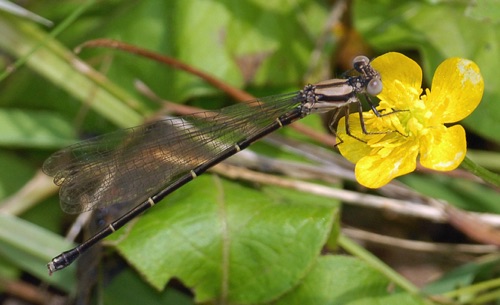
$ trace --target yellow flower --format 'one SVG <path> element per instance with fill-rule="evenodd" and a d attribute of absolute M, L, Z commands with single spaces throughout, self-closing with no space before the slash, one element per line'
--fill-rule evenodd
<path fill-rule="evenodd" d="M 439 171 L 449 171 L 458 167 L 466 155 L 466 143 L 465 132 L 462 125 L 444 126 L 461 120 L 470 114 L 478 105 L 483 95 L 484 83 L 478 67 L 474 62 L 461 58 L 449 58 L 438 66 L 432 82 L 432 92 L 428 88 L 422 96 L 422 71 L 416 62 L 399 53 L 388 53 L 374 59 L 371 64 L 381 75 L 384 90 L 377 96 L 381 101 L 377 109 L 383 116 L 377 117 L 372 111 L 363 113 L 367 134 L 362 133 L 358 114 L 350 114 L 349 119 L 351 134 L 365 142 L 360 141 L 346 134 L 344 118 L 340 120 L 337 134 L 343 142 L 338 146 L 341 154 L 356 165 L 355 172 L 358 182 L 366 187 L 377 188 L 386 184 L 396 177 L 406 174 L 415 170 L 418 155 L 422 166 Z"/>

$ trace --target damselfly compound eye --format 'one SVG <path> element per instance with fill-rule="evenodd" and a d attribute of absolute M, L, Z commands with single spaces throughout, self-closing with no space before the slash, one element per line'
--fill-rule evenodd
<path fill-rule="evenodd" d="M 353 60 L 353 64 L 354 66 L 359 65 L 368 65 L 370 61 L 366 56 L 361 55 L 356 57 Z"/>
<path fill-rule="evenodd" d="M 365 56 L 358 56 L 353 59 L 353 66 L 355 70 L 361 73 L 365 70 L 365 67 L 369 65 L 370 60 Z"/>
<path fill-rule="evenodd" d="M 376 78 L 370 80 L 367 85 L 366 90 L 367 93 L 374 96 L 378 95 L 382 90 L 383 88 L 382 82 L 380 79 Z"/>

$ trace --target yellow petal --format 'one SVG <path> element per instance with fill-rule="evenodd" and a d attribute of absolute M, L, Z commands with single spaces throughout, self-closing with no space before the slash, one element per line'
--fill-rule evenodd
<path fill-rule="evenodd" d="M 392 109 L 405 110 L 412 107 L 408 104 L 418 99 L 422 91 L 421 87 L 422 79 L 422 70 L 416 62 L 400 53 L 394 52 L 389 52 L 374 59 L 371 64 L 381 75 L 383 90 L 377 97 L 382 100 L 386 101 Z"/>
<path fill-rule="evenodd" d="M 346 134 L 345 121 L 345 116 L 339 120 L 337 130 L 337 134 L 338 148 L 342 156 L 343 156 L 352 163 L 356 163 L 360 159 L 364 157 L 370 153 L 371 149 L 366 143 Z M 359 113 L 349 115 L 349 122 L 350 130 L 351 134 L 355 136 L 360 139 L 364 139 L 364 135 L 361 128 L 359 118 Z"/>
<path fill-rule="evenodd" d="M 451 123 L 459 121 L 468 116 L 478 105 L 481 100 L 484 89 L 484 82 L 478 66 L 474 62 L 462 58 L 454 57 L 446 60 L 440 64 L 436 71 L 432 82 L 431 91 L 427 98 L 427 106 L 433 113 L 437 111 L 442 123 Z"/>
<path fill-rule="evenodd" d="M 428 168 L 440 171 L 449 171 L 458 167 L 465 157 L 466 153 L 466 141 L 465 132 L 462 126 L 456 125 L 449 128 L 439 129 L 435 129 L 435 132 L 427 134 L 422 142 L 420 150 L 420 163 L 424 166 Z"/>
<path fill-rule="evenodd" d="M 356 165 L 355 172 L 356 178 L 359 183 L 370 188 L 378 188 L 384 186 L 396 177 L 406 174 L 415 170 L 416 166 L 416 159 L 418 152 L 418 147 L 415 145 L 412 146 L 402 145 L 401 146 L 394 148 L 388 156 L 382 157 L 378 154 L 365 157 L 359 160 L 359 161 Z"/>

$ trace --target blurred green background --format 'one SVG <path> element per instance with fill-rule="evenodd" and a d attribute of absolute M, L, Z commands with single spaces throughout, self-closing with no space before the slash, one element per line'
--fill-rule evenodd
<path fill-rule="evenodd" d="M 477 62 L 485 80 L 485 93 L 479 108 L 461 124 L 467 129 L 471 160 L 493 171 L 500 171 L 500 91 L 499 64 L 500 1 L 399 1 L 245 0 L 45 1 L 21 1 L 23 7 L 54 22 L 52 29 L 2 10 L 0 14 L 1 81 L 0 86 L 0 198 L 5 199 L 0 211 L 0 302 L 15 298 L 38 304 L 68 298 L 84 304 L 81 276 L 74 266 L 48 277 L 45 264 L 54 256 L 72 246 L 63 236 L 75 217 L 61 213 L 55 187 L 39 171 L 44 160 L 56 150 L 84 138 L 135 125 L 163 110 L 163 105 L 144 96 L 133 85 L 139 79 L 164 100 L 214 110 L 231 104 L 235 101 L 200 78 L 150 60 L 106 48 L 84 49 L 77 57 L 71 50 L 86 41 L 99 38 L 115 39 L 176 58 L 258 97 L 300 90 L 304 84 L 339 76 L 351 67 L 352 57 L 362 54 L 372 57 L 394 50 L 414 58 L 423 67 L 425 87 L 430 85 L 435 68 L 445 59 L 457 55 Z M 110 271 L 105 267 L 87 276 L 100 287 L 87 301 L 108 304 L 190 304 L 197 302 L 216 304 L 422 304 L 430 299 L 416 293 L 417 286 L 432 294 L 448 294 L 452 301 L 500 304 L 499 258 L 493 249 L 489 256 L 467 253 L 440 253 L 436 261 L 424 255 L 422 260 L 398 269 L 407 254 L 385 248 L 374 251 L 397 271 L 405 275 L 433 266 L 414 286 L 397 283 L 397 289 L 388 289 L 395 279 L 389 275 L 394 270 L 364 258 L 362 249 L 346 251 L 358 257 L 332 255 L 338 243 L 340 201 L 271 186 L 233 181 L 210 174 L 185 186 L 131 226 L 120 231 L 108 240 L 126 261 Z M 485 213 L 495 219 L 500 210 L 498 189 L 458 171 L 450 175 L 420 172 L 399 179 L 405 188 L 466 210 Z M 344 223 L 401 237 L 449 244 L 473 242 L 448 224 L 402 219 L 381 212 L 346 207 L 341 218 Z M 257 143 L 254 150 L 277 159 L 306 160 L 265 143 Z M 381 191 L 369 193 L 415 202 L 411 194 Z M 351 181 L 335 181 L 334 186 L 362 193 L 368 192 Z M 310 116 L 303 123 L 323 132 L 321 118 Z M 295 131 L 283 130 L 278 134 L 313 144 Z M 487 289 L 475 286 L 481 282 L 490 284 Z"/>

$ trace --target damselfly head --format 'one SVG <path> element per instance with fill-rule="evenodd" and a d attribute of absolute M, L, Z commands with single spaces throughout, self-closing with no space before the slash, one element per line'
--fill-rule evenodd
<path fill-rule="evenodd" d="M 353 66 L 358 72 L 362 73 L 363 67 L 368 66 L 370 61 L 368 57 L 361 55 L 360 56 L 356 56 L 353 60 Z"/>
<path fill-rule="evenodd" d="M 361 55 L 354 58 L 353 61 L 353 65 L 354 69 L 360 73 L 362 77 L 362 82 L 365 88 L 366 92 L 371 95 L 378 95 L 382 91 L 383 87 L 380 75 L 370 64 L 369 58 Z"/>

